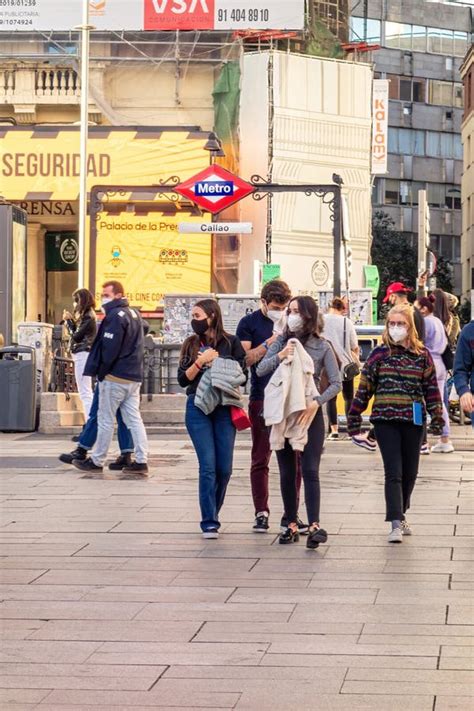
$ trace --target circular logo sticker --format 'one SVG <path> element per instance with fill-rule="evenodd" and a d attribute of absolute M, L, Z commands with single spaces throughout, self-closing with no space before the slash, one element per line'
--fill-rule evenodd
<path fill-rule="evenodd" d="M 324 286 L 328 283 L 329 277 L 329 268 L 326 262 L 322 260 L 316 260 L 312 267 L 311 273 L 312 279 L 315 285 L 320 286 Z"/>
<path fill-rule="evenodd" d="M 60 255 L 62 260 L 65 264 L 70 265 L 75 264 L 78 260 L 78 244 L 76 240 L 71 238 L 68 238 L 62 242 L 60 249 Z"/>

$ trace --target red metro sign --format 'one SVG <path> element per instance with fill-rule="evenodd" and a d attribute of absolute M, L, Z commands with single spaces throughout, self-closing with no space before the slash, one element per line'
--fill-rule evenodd
<path fill-rule="evenodd" d="M 189 199 L 203 209 L 214 214 L 219 212 L 247 196 L 255 191 L 256 188 L 232 173 L 217 165 L 212 165 L 188 180 L 180 184 L 175 190 L 181 195 Z"/>

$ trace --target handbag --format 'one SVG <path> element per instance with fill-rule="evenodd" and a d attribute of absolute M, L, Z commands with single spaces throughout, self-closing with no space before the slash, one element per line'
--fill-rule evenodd
<path fill-rule="evenodd" d="M 448 371 L 452 370 L 454 365 L 454 355 L 452 350 L 448 341 L 448 343 L 444 351 L 441 355 L 442 360 L 445 367 Z"/>
<path fill-rule="evenodd" d="M 235 406 L 230 406 L 230 410 L 231 420 L 236 430 L 241 431 L 247 429 L 251 427 L 251 423 L 246 411 L 242 408 Z"/>
<path fill-rule="evenodd" d="M 360 373 L 360 369 L 359 364 L 352 360 L 343 367 L 343 381 L 350 381 L 354 379 Z M 346 324 L 348 318 L 344 317 L 344 332 L 343 337 L 344 351 L 349 352 L 346 345 Z"/>

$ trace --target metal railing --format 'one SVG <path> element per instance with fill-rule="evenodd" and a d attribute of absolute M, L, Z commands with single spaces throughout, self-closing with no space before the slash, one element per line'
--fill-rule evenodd
<path fill-rule="evenodd" d="M 183 392 L 177 381 L 177 371 L 181 346 L 172 344 L 156 344 L 151 338 L 147 338 L 144 351 L 144 376 L 142 384 L 142 395 L 146 395 L 150 401 L 153 395 L 160 394 L 174 394 Z M 50 392 L 63 392 L 68 395 L 78 391 L 74 375 L 74 361 L 58 349 L 53 358 L 50 388 Z"/>

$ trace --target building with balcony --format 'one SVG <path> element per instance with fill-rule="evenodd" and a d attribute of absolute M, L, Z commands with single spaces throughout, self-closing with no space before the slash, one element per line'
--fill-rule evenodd
<path fill-rule="evenodd" d="M 474 288 L 474 48 L 471 47 L 461 68 L 461 74 L 464 86 L 464 115 L 462 127 L 462 139 L 464 159 L 464 167 L 462 179 L 461 197 L 462 201 L 462 233 L 461 248 L 462 270 L 462 294 L 467 299 L 471 298 L 471 310 L 473 306 L 472 296 Z"/>
<path fill-rule="evenodd" d="M 472 11 L 467 4 L 421 0 L 369 0 L 365 3 L 352 0 L 350 41 L 379 45 L 380 49 L 373 52 L 376 78 L 390 79 L 389 99 L 388 172 L 385 177 L 376 177 L 373 190 L 373 208 L 382 209 L 394 219 L 396 229 L 409 236 L 416 247 L 417 241 L 418 219 L 418 191 L 426 188 L 431 215 L 431 250 L 453 263 L 455 290 L 461 292 L 461 183 L 463 160 L 461 137 L 461 127 L 463 112 L 463 93 L 460 70 L 463 59 L 471 43 Z"/>

